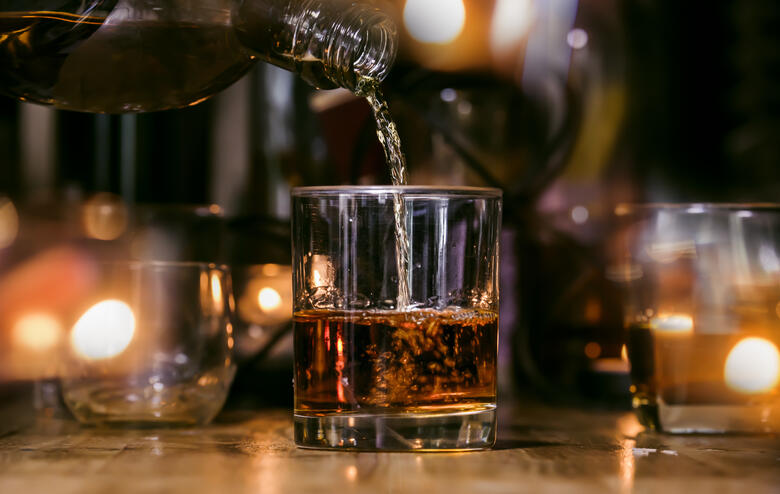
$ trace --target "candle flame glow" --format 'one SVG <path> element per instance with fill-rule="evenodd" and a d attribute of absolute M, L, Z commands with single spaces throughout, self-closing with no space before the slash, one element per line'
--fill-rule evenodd
<path fill-rule="evenodd" d="M 71 343 L 75 351 L 81 356 L 90 360 L 97 360 L 111 358 L 121 354 L 128 346 L 133 338 L 135 330 L 135 317 L 131 308 L 124 302 L 117 300 L 105 300 L 94 305 L 84 313 L 74 326 L 71 333 Z"/>
<path fill-rule="evenodd" d="M 325 287 L 330 285 L 333 280 L 333 268 L 327 255 L 313 255 L 311 258 L 311 265 L 310 286 L 315 287 Z"/>
<path fill-rule="evenodd" d="M 224 302 L 222 290 L 222 282 L 220 277 L 217 272 L 212 272 L 210 277 L 211 291 L 215 309 L 219 312 L 222 310 Z"/>
<path fill-rule="evenodd" d="M 775 387 L 780 380 L 780 352 L 775 344 L 765 338 L 749 337 L 741 340 L 734 346 L 728 355 L 724 369 L 724 377 L 726 385 L 730 388 L 741 393 L 752 394 L 767 392 Z"/>
<path fill-rule="evenodd" d="M 684 334 L 693 332 L 693 328 L 694 324 L 691 316 L 683 314 L 679 314 L 663 315 L 663 314 L 650 320 L 650 327 L 654 330 L 660 332 L 667 333 Z"/>
<path fill-rule="evenodd" d="M 268 287 L 263 287 L 258 294 L 258 304 L 261 310 L 265 312 L 270 312 L 280 307 L 282 303 L 281 295 L 274 288 Z"/>

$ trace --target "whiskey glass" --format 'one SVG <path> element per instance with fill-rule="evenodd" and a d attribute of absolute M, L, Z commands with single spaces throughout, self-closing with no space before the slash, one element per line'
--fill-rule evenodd
<path fill-rule="evenodd" d="M 355 450 L 466 450 L 490 448 L 494 443 L 496 430 L 496 365 L 498 341 L 498 244 L 502 207 L 501 192 L 493 188 L 380 186 L 376 187 L 322 187 L 300 188 L 293 190 L 293 264 L 295 388 L 294 432 L 296 444 L 302 447 Z"/>
<path fill-rule="evenodd" d="M 780 204 L 662 204 L 617 207 L 618 219 L 623 223 L 618 250 L 620 258 L 612 269 L 624 288 L 628 356 L 631 367 L 633 404 L 643 424 L 652 429 L 673 433 L 780 432 L 780 212 Z"/>
<path fill-rule="evenodd" d="M 133 426 L 200 425 L 210 422 L 222 408 L 235 372 L 233 358 L 232 314 L 233 308 L 230 274 L 227 267 L 204 263 L 144 262 L 101 263 L 96 274 L 98 281 L 92 294 L 73 309 L 72 324 L 66 346 L 61 382 L 64 401 L 77 419 L 84 424 Z"/>

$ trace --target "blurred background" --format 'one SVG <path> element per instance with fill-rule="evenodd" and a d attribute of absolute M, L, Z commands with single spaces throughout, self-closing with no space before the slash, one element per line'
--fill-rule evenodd
<path fill-rule="evenodd" d="M 774 201 L 780 192 L 780 30 L 780 4 L 758 0 L 728 0 L 705 4 L 664 0 L 395 0 L 391 3 L 401 27 L 401 54 L 384 86 L 408 159 L 411 184 L 495 186 L 506 191 L 501 273 L 501 393 L 505 399 L 529 396 L 551 402 L 627 408 L 630 403 L 620 298 L 615 284 L 626 275 L 609 263 L 615 206 L 628 202 Z M 260 63 L 238 82 L 211 99 L 191 108 L 135 115 L 97 115 L 56 110 L 0 97 L 0 342 L 0 384 L 13 390 L 55 375 L 34 362 L 61 339 L 56 321 L 23 312 L 33 299 L 55 297 L 33 286 L 20 288 L 18 281 L 35 273 L 54 283 L 63 279 L 76 291 L 91 259 L 129 259 L 221 262 L 232 267 L 236 308 L 236 349 L 239 369 L 228 403 L 234 406 L 292 405 L 292 349 L 290 331 L 289 191 L 293 186 L 390 183 L 368 105 L 345 90 L 316 91 L 289 72 Z M 46 391 L 38 386 L 36 399 L 46 401 Z M 52 258 L 69 269 L 52 269 Z"/>

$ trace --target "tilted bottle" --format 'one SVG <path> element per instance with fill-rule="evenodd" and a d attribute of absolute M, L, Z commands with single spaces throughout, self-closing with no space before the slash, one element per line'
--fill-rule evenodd
<path fill-rule="evenodd" d="M 388 15 L 369 3 L 338 0 L 5 0 L 0 7 L 0 92 L 17 99 L 51 105 L 64 109 L 106 113 L 154 111 L 193 105 L 224 89 L 245 74 L 258 59 L 295 71 L 315 87 L 355 89 L 360 78 L 384 79 L 394 61 L 397 45 L 395 24 Z"/>

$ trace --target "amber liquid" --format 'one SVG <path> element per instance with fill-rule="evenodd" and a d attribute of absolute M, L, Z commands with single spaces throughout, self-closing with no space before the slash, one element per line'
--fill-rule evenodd
<path fill-rule="evenodd" d="M 745 404 L 768 400 L 776 400 L 780 398 L 772 389 L 762 393 L 752 393 L 740 392 L 729 387 L 724 376 L 724 367 L 730 352 L 740 341 L 750 335 L 737 333 L 721 334 L 692 333 L 688 334 L 665 334 L 661 331 L 654 331 L 643 325 L 634 325 L 629 328 L 629 343 L 628 347 L 634 387 L 649 395 L 656 395 L 666 403 L 674 405 L 681 404 L 701 405 L 718 404 Z M 777 338 L 766 332 L 757 334 L 770 341 Z M 780 341 L 773 341 L 777 346 Z"/>
<path fill-rule="evenodd" d="M 105 113 L 152 111 L 191 106 L 220 91 L 241 77 L 254 64 L 254 59 L 239 42 L 230 24 L 229 12 L 209 23 L 193 23 L 146 20 L 116 19 L 102 15 L 83 17 L 57 12 L 25 12 L 21 13 L 0 13 L 0 91 L 14 98 L 51 105 L 64 109 Z"/>
<path fill-rule="evenodd" d="M 634 406 L 645 426 L 657 429 L 672 430 L 678 429 L 688 432 L 717 430 L 721 425 L 713 425 L 706 416 L 706 410 L 716 410 L 715 417 L 720 419 L 719 424 L 735 410 L 745 410 L 744 415 L 723 427 L 724 430 L 760 431 L 778 427 L 777 411 L 780 407 L 780 394 L 776 386 L 761 390 L 740 390 L 739 383 L 730 378 L 725 366 L 731 351 L 740 341 L 749 336 L 758 336 L 780 346 L 776 332 L 769 331 L 746 333 L 713 334 L 695 332 L 685 333 L 665 332 L 651 329 L 645 324 L 635 324 L 628 329 L 628 351 L 631 369 Z M 671 413 L 664 419 L 663 408 L 691 409 L 690 415 L 685 416 L 679 411 Z M 737 365 L 755 369 L 749 355 Z"/>
<path fill-rule="evenodd" d="M 295 379 L 295 408 L 298 415 L 320 415 L 346 412 L 381 413 L 432 413 L 491 409 L 495 406 L 498 315 L 493 312 L 478 310 L 452 310 L 446 311 L 420 310 L 404 312 L 349 312 L 324 310 L 297 312 L 294 317 Z"/>

